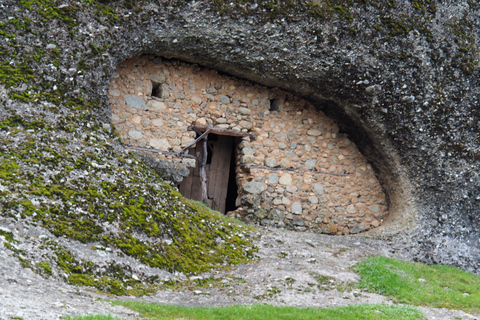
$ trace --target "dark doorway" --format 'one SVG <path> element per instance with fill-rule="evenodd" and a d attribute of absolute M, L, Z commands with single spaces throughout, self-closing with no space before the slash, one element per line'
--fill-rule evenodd
<path fill-rule="evenodd" d="M 235 202 L 237 195 L 237 188 L 235 174 L 235 137 L 224 135 L 208 134 L 207 147 L 207 159 L 205 168 L 207 181 L 207 205 L 213 209 L 223 213 L 236 209 Z M 183 196 L 196 200 L 202 201 L 202 192 L 200 172 L 200 163 L 204 156 L 204 145 L 205 141 L 201 140 L 193 147 L 188 151 L 197 157 L 197 164 L 188 177 L 183 180 L 179 185 L 179 189 Z"/>

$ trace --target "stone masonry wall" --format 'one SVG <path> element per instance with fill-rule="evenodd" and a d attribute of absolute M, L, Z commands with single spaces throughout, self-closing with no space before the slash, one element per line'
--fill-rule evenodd
<path fill-rule="evenodd" d="M 342 234 L 358 233 L 379 226 L 389 213 L 385 196 L 372 168 L 345 134 L 340 133 L 336 124 L 308 102 L 283 91 L 261 86 L 220 74 L 215 71 L 177 61 L 172 61 L 153 56 L 142 56 L 127 60 L 118 66 L 109 90 L 113 124 L 127 145 L 177 152 L 195 140 L 196 134 L 187 127 L 192 123 L 255 133 L 255 138 L 243 137 L 237 147 L 236 178 L 239 195 L 237 199 L 238 209 L 228 214 L 247 221 L 299 230 L 312 229 L 321 233 Z M 169 160 L 181 169 L 195 167 L 195 160 L 168 155 L 157 155 L 159 161 Z"/>

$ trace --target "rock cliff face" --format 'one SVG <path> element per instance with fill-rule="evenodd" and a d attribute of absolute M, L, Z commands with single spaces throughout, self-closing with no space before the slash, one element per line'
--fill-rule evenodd
<path fill-rule="evenodd" d="M 197 64 L 269 87 L 278 87 L 308 100 L 338 124 L 341 132 L 348 134 L 373 166 L 389 200 L 390 219 L 372 235 L 403 238 L 422 261 L 455 265 L 477 273 L 480 254 L 479 175 L 480 130 L 478 46 L 479 39 L 480 7 L 476 1 L 417 1 L 413 0 L 353 1 L 341 0 L 304 2 L 300 1 L 165 1 L 159 2 L 103 1 L 57 2 L 46 0 L 37 2 L 6 0 L 0 6 L 0 36 L 1 40 L 0 79 L 2 85 L 2 122 L 9 115 L 10 122 L 2 127 L 28 126 L 24 120 L 30 111 L 23 106 L 49 101 L 43 105 L 58 107 L 63 113 L 89 103 L 84 114 L 109 124 L 110 120 L 107 91 L 115 67 L 129 57 L 149 53 Z M 53 111 L 45 117 L 54 122 Z M 2 182 L 9 175 L 2 174 Z M 103 146 L 97 146 L 99 155 Z"/>

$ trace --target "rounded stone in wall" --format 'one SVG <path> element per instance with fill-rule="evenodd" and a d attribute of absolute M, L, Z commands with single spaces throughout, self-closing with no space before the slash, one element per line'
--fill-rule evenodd
<path fill-rule="evenodd" d="M 300 202 L 294 202 L 291 209 L 292 213 L 299 215 L 301 215 L 303 211 L 302 206 Z"/>
<path fill-rule="evenodd" d="M 288 173 L 286 173 L 282 175 L 279 180 L 279 183 L 283 185 L 292 185 L 292 176 Z"/>
<path fill-rule="evenodd" d="M 313 204 L 317 204 L 319 201 L 317 197 L 315 196 L 310 196 L 308 199 L 309 202 Z"/>
<path fill-rule="evenodd" d="M 324 190 L 323 185 L 319 183 L 315 183 L 314 186 L 314 188 L 315 194 L 319 195 L 323 195 L 324 194 Z"/>
<path fill-rule="evenodd" d="M 275 167 L 276 165 L 276 159 L 274 158 L 269 158 L 265 159 L 265 165 L 268 167 Z"/>
<path fill-rule="evenodd" d="M 143 135 L 140 131 L 134 130 L 129 130 L 128 135 L 133 138 L 136 139 L 140 139 L 144 136 Z"/>
<path fill-rule="evenodd" d="M 277 184 L 279 182 L 279 178 L 278 175 L 274 174 L 270 174 L 268 177 L 268 180 L 270 184 Z"/>
<path fill-rule="evenodd" d="M 150 146 L 155 149 L 166 151 L 170 149 L 171 147 L 171 146 L 167 139 L 161 139 L 151 138 L 149 144 Z"/>
<path fill-rule="evenodd" d="M 245 191 L 252 194 L 259 194 L 266 190 L 267 189 L 267 185 L 265 183 L 261 182 L 254 181 L 250 181 L 245 184 L 243 188 L 244 190 Z"/>
<path fill-rule="evenodd" d="M 164 102 L 159 101 L 155 100 L 151 100 L 147 102 L 147 106 L 148 110 L 155 111 L 159 111 L 166 110 L 166 106 Z"/>

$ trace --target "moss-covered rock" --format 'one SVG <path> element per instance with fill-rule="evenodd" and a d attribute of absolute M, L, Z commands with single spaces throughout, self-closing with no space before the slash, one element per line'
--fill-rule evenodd
<path fill-rule="evenodd" d="M 248 237 L 248 230 L 237 223 L 185 199 L 168 184 L 163 182 L 154 172 L 131 154 L 122 149 L 119 139 L 108 127 L 94 121 L 90 112 L 65 109 L 63 115 L 44 106 L 25 107 L 35 115 L 30 119 L 6 108 L 2 114 L 13 114 L 4 118 L 0 125 L 0 177 L 2 181 L 2 196 L 0 200 L 0 213 L 2 217 L 33 224 L 45 228 L 57 237 L 64 237 L 84 243 L 95 243 L 107 247 L 117 248 L 121 253 L 135 258 L 147 266 L 182 272 L 189 274 L 202 272 L 227 264 L 236 264 L 252 260 L 255 249 Z M 77 259 L 63 251 L 57 258 L 57 264 L 68 276 L 70 282 L 84 284 L 93 280 L 94 272 L 86 273 L 83 268 L 75 269 Z M 117 294 L 125 291 L 126 287 L 120 290 L 114 274 L 108 285 L 94 283 L 97 288 Z M 45 264 L 36 265 L 41 274 L 48 275 Z M 74 114 L 79 118 L 85 121 L 73 121 Z"/>
<path fill-rule="evenodd" d="M 115 294 L 124 294 L 135 288 L 135 292 L 148 292 L 148 286 L 142 283 L 149 277 L 137 270 L 132 271 L 128 265 L 109 261 L 107 270 L 97 271 L 99 262 L 74 254 L 68 244 L 59 244 L 55 238 L 70 239 L 80 243 L 94 243 L 93 255 L 98 252 L 97 247 L 113 249 L 116 255 L 131 257 L 148 267 L 189 274 L 199 273 L 228 265 L 251 261 L 256 250 L 249 235 L 249 229 L 206 208 L 190 203 L 146 165 L 124 149 L 113 128 L 99 118 L 102 100 L 91 92 L 91 87 L 82 81 L 84 70 L 95 68 L 103 70 L 104 54 L 109 42 L 103 43 L 90 33 L 82 16 L 87 11 L 89 17 L 95 17 L 96 24 L 110 27 L 120 20 L 114 9 L 93 1 L 59 4 L 55 1 L 23 1 L 8 3 L 0 21 L 1 54 L 0 62 L 0 223 L 10 222 L 46 229 L 50 240 L 30 240 L 26 234 L 17 236 L 18 246 L 10 243 L 8 248 L 30 267 L 46 277 L 57 276 L 73 284 L 87 285 Z M 8 241 L 13 241 L 13 234 L 1 231 Z M 57 37 L 51 37 L 49 32 L 55 33 Z M 48 256 L 47 260 L 36 262 Z"/>

